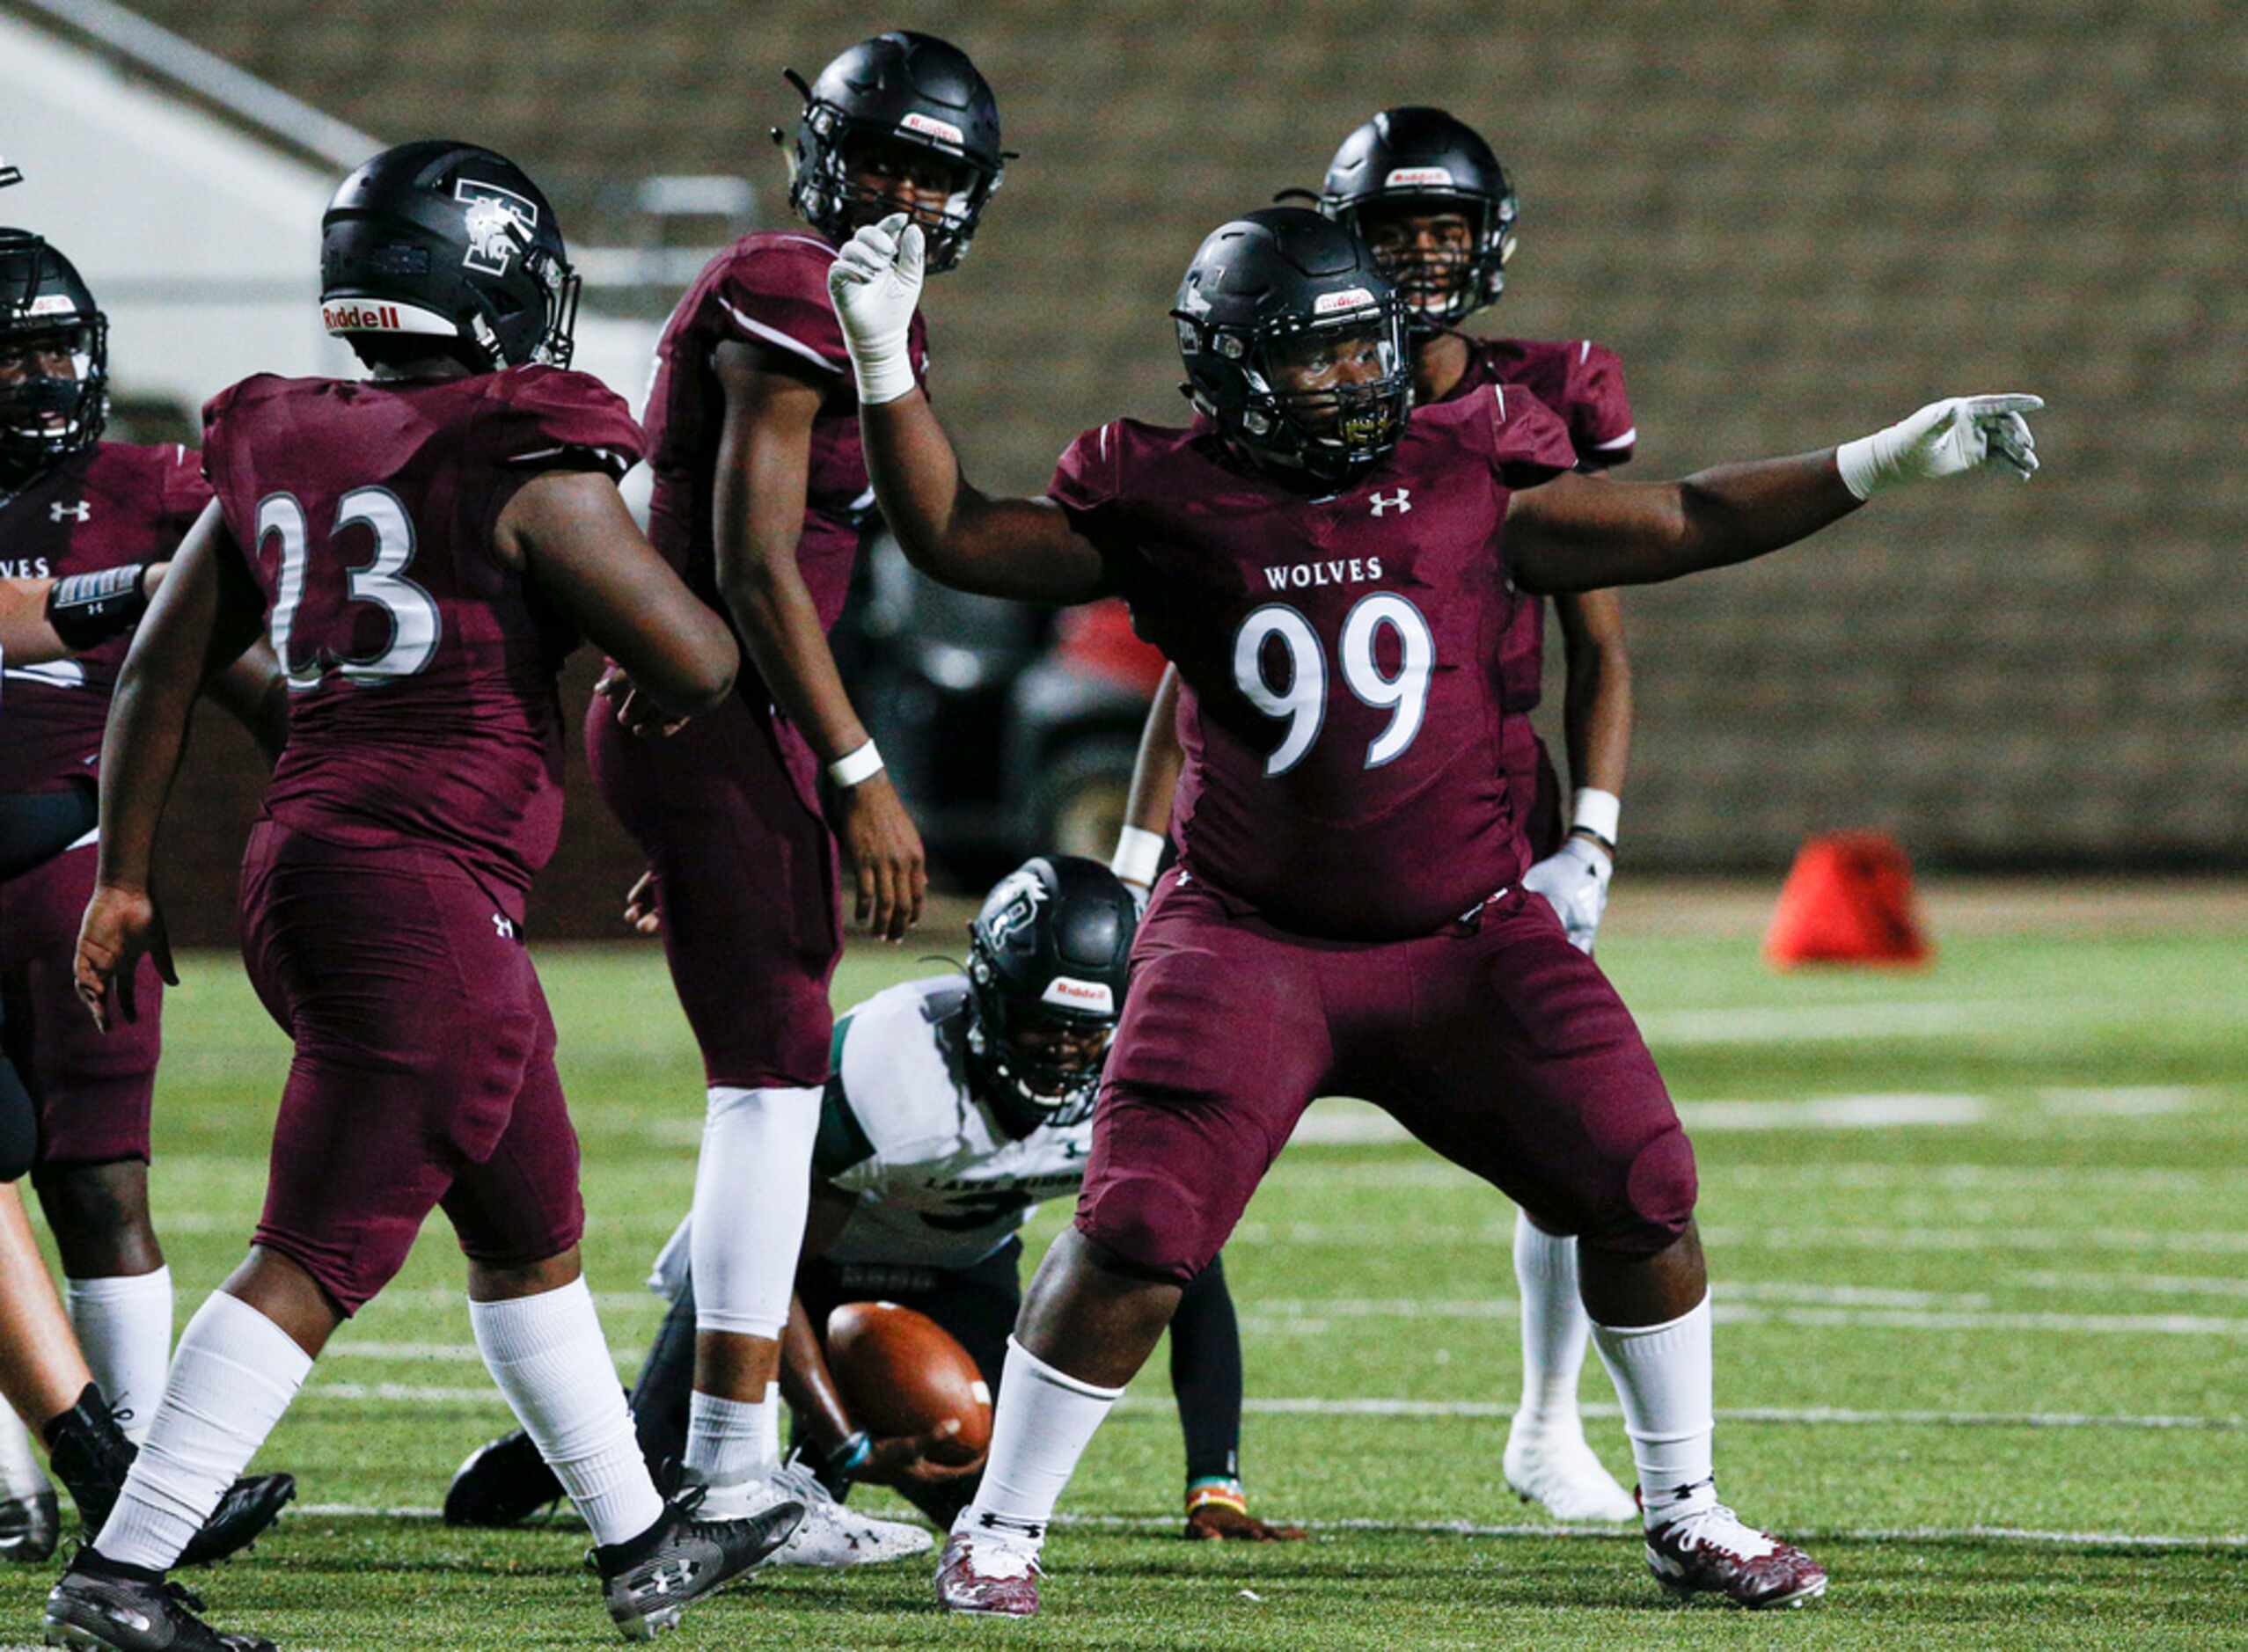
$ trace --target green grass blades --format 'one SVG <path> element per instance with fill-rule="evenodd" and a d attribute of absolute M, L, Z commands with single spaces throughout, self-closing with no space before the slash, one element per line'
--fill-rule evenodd
<path fill-rule="evenodd" d="M 1746 940 L 1619 939 L 1603 958 L 1641 1017 L 1696 1140 L 1717 1312 L 1720 1485 L 1746 1517 L 1805 1540 L 1834 1573 L 1827 1599 L 1768 1622 L 1664 1604 L 1629 1533 L 1561 1533 L 1505 1488 L 1497 1465 L 1517 1378 L 1510 1206 L 1351 1103 L 1324 1103 L 1255 1202 L 1227 1260 L 1243 1321 L 1250 1404 L 1243 1456 L 1256 1511 L 1315 1527 L 1304 1546 L 1190 1546 L 1176 1536 L 1183 1463 L 1160 1354 L 1097 1439 L 1064 1504 L 1041 1620 L 1001 1627 L 938 1618 L 920 1561 L 857 1574 L 772 1574 L 690 1616 L 677 1646 L 1324 1648 L 1793 1644 L 1876 1648 L 2248 1646 L 2248 953 L 2235 938 L 1962 939 L 1928 973 L 1767 973 Z M 512 1648 L 611 1645 L 573 1519 L 507 1533 L 452 1533 L 428 1517 L 463 1454 L 509 1423 L 472 1353 L 455 1251 L 439 1217 L 393 1289 L 342 1334 L 260 1461 L 299 1474 L 304 1504 L 248 1558 L 195 1581 L 217 1624 L 256 1628 L 289 1648 Z M 585 1155 L 589 1269 L 626 1376 L 661 1314 L 639 1282 L 687 1202 L 702 1107 L 700 1070 L 653 947 L 540 953 Z M 154 1189 L 185 1316 L 238 1256 L 262 1193 L 266 1138 L 287 1055 L 230 957 L 185 959 L 186 985 L 170 996 Z M 0 1643 L 33 1641 L 49 1568 L 0 1576 Z M 1583 1381 L 1590 1437 L 1629 1483 L 1613 1395 L 1595 1359 Z M 837 981 L 839 1004 L 933 966 L 854 952 Z M 1034 1251 L 1068 1214 L 1050 1205 L 1034 1224 Z"/>

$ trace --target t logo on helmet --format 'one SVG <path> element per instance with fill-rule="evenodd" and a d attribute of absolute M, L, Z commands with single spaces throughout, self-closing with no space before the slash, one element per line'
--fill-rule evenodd
<path fill-rule="evenodd" d="M 466 205 L 465 226 L 471 245 L 462 262 L 465 268 L 497 278 L 508 275 L 516 252 L 530 245 L 539 219 L 537 203 L 499 186 L 463 178 L 456 182 L 455 198 Z"/>

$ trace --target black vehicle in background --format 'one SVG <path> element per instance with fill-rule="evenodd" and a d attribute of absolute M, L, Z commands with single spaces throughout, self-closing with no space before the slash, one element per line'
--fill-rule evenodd
<path fill-rule="evenodd" d="M 1162 671 L 1162 657 L 1134 635 L 1120 601 L 1058 612 L 952 591 L 917 574 L 886 532 L 869 537 L 851 599 L 831 638 L 840 669 L 921 830 L 932 859 L 959 882 L 976 888 L 1031 853 L 1054 852 L 1107 859 L 1113 851 L 1146 711 Z"/>

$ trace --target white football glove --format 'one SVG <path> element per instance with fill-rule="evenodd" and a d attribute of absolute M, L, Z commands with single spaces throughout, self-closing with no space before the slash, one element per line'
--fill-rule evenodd
<path fill-rule="evenodd" d="M 1545 898 L 1559 916 L 1570 943 L 1588 955 L 1593 953 L 1596 933 L 1604 911 L 1613 872 L 1613 859 L 1606 852 L 1583 837 L 1571 837 L 1555 854 L 1534 864 L 1523 876 L 1523 888 Z"/>
<path fill-rule="evenodd" d="M 859 230 L 841 249 L 829 273 L 828 288 L 853 363 L 860 402 L 872 406 L 897 399 L 917 388 L 908 350 L 909 330 L 924 281 L 926 259 L 925 233 L 901 211 Z"/>
<path fill-rule="evenodd" d="M 1953 475 L 1999 463 L 2026 481 L 2039 468 L 2033 436 L 2023 414 L 2042 408 L 2042 398 L 2028 394 L 2000 394 L 1950 398 L 1929 404 L 1905 420 L 1869 436 L 1840 445 L 1835 457 L 1846 486 L 1859 500 L 1899 483 Z"/>

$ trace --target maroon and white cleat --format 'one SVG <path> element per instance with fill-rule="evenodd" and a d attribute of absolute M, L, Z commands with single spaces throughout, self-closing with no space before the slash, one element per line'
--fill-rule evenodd
<path fill-rule="evenodd" d="M 1827 1571 L 1801 1549 L 1745 1524 L 1726 1505 L 1713 1504 L 1645 1533 L 1645 1553 L 1651 1572 L 1666 1590 L 1682 1597 L 1700 1592 L 1713 1592 L 1735 1604 L 1753 1610 L 1795 1606 L 1824 1593 L 1828 1582 Z"/>
<path fill-rule="evenodd" d="M 934 1583 L 939 1603 L 943 1611 L 975 1615 L 1029 1617 L 1039 1612 L 1038 1577 L 1040 1574 L 1036 1551 L 1029 1546 L 987 1532 L 956 1530 L 948 1536 Z"/>

